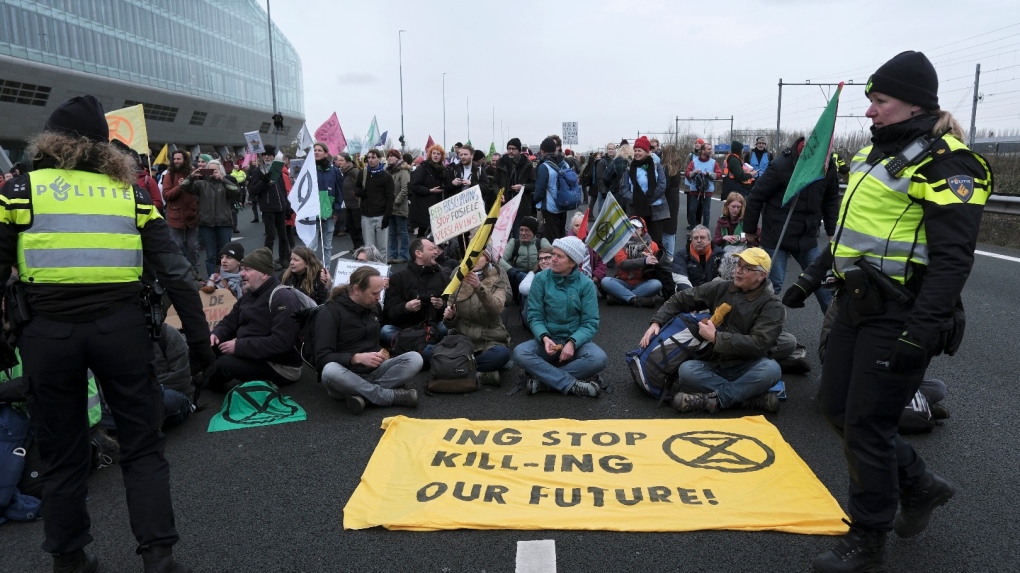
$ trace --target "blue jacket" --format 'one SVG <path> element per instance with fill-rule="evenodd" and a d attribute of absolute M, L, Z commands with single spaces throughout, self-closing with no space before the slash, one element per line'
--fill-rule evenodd
<path fill-rule="evenodd" d="M 758 171 L 757 177 L 760 178 L 765 172 L 771 161 L 771 153 L 767 151 L 763 152 L 759 161 L 754 149 L 749 152 L 748 162 L 754 170 Z"/>
<path fill-rule="evenodd" d="M 535 275 L 528 298 L 527 318 L 532 331 L 539 343 L 546 334 L 558 344 L 563 344 L 569 339 L 574 340 L 576 349 L 592 340 L 599 327 L 599 316 L 597 292 L 593 282 L 577 269 L 566 276 L 560 275 L 547 268 Z"/>
<path fill-rule="evenodd" d="M 342 191 L 343 175 L 341 171 L 331 164 L 328 165 L 327 169 L 323 169 L 316 163 L 316 171 L 318 182 L 318 188 L 320 192 L 326 191 L 333 205 L 333 213 L 336 215 L 343 206 L 343 198 Z"/>
<path fill-rule="evenodd" d="M 651 206 L 651 221 L 657 221 L 670 218 L 669 206 L 665 199 L 667 180 L 664 167 L 657 155 L 651 153 L 655 167 L 656 186 L 654 190 L 638 190 L 647 196 L 648 202 Z M 629 168 L 620 178 L 620 185 L 621 195 L 629 205 L 633 205 L 633 197 L 634 191 L 630 176 Z M 647 185 L 647 174 L 639 169 L 637 173 L 638 182 Z"/>
<path fill-rule="evenodd" d="M 557 191 L 558 175 L 547 162 L 554 162 L 561 171 L 569 168 L 562 155 L 552 154 L 545 157 L 536 170 L 536 176 L 533 200 L 535 206 L 548 212 L 556 214 L 562 212 L 556 207 L 555 200 Z"/>

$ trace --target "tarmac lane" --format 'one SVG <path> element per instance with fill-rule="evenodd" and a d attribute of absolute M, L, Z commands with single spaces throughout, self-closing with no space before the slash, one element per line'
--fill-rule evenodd
<path fill-rule="evenodd" d="M 704 531 L 685 533 L 628 533 L 597 531 L 464 530 L 429 532 L 390 531 L 380 528 L 344 532 L 342 508 L 353 493 L 381 435 L 382 418 L 400 414 L 419 418 L 528 419 L 638 419 L 677 418 L 676 412 L 643 394 L 632 382 L 622 356 L 637 344 L 654 310 L 608 305 L 601 301 L 602 326 L 595 340 L 611 356 L 604 376 L 613 389 L 596 400 L 545 394 L 506 396 L 513 382 L 463 395 L 423 396 L 418 410 L 371 407 L 357 417 L 308 378 L 284 391 L 307 411 L 308 421 L 227 432 L 205 433 L 210 417 L 219 409 L 221 397 L 206 392 L 201 401 L 210 406 L 168 434 L 167 456 L 171 463 L 174 501 L 181 540 L 174 553 L 196 571 L 513 572 L 519 541 L 555 540 L 556 570 L 562 573 L 601 571 L 807 571 L 814 555 L 830 548 L 836 538 L 768 532 Z M 966 337 L 957 356 L 935 358 L 928 374 L 946 381 L 951 418 L 929 435 L 908 437 L 932 469 L 958 486 L 955 498 L 937 511 L 926 532 L 908 541 L 889 535 L 889 571 L 1020 571 L 1018 485 L 1020 426 L 1014 422 L 1020 407 L 1016 386 L 1020 357 L 1017 335 L 1020 262 L 978 255 L 964 294 L 968 317 Z M 841 505 L 845 505 L 848 480 L 841 444 L 823 419 L 815 398 L 818 386 L 817 336 L 822 317 L 816 302 L 810 299 L 804 309 L 788 311 L 787 328 L 807 347 L 812 373 L 786 377 L 788 397 L 779 413 L 766 415 Z M 119 472 L 107 467 L 90 478 L 91 547 L 106 572 L 138 571 Z M 4 524 L 1 529 L 0 573 L 49 572 L 52 560 L 41 550 L 42 522 Z M 246 253 L 262 244 L 262 227 L 240 215 Z M 527 338 L 513 306 L 509 328 L 516 344 Z M 979 246 L 983 250 L 1020 258 L 1020 251 Z M 338 239 L 334 253 L 350 249 L 349 238 Z M 733 417 L 756 413 L 732 409 L 715 415 Z M 794 281 L 800 268 L 791 260 L 787 285 Z M 419 374 L 413 385 L 422 389 L 426 375 Z"/>

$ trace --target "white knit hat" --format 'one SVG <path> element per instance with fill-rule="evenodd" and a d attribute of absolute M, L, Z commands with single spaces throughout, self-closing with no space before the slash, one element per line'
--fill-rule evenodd
<path fill-rule="evenodd" d="M 554 240 L 552 247 L 560 249 L 572 260 L 579 266 L 583 264 L 585 260 L 587 260 L 589 256 L 587 248 L 583 242 L 576 237 L 565 237 Z"/>

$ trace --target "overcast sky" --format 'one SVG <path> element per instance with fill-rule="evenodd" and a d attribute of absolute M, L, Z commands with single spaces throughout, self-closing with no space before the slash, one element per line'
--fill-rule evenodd
<path fill-rule="evenodd" d="M 858 87 L 845 87 L 839 114 L 861 116 L 839 119 L 838 130 L 854 131 L 869 127 L 862 85 L 879 65 L 904 49 L 922 50 L 934 61 L 940 77 L 940 104 L 969 128 L 975 63 L 982 65 L 978 128 L 1020 129 L 1020 3 L 1015 0 L 967 0 L 965 11 L 957 1 L 928 0 L 920 12 L 917 2 L 801 0 L 733 0 L 697 3 L 675 0 L 554 2 L 545 1 L 434 3 L 393 0 L 385 2 L 337 2 L 333 0 L 272 0 L 272 17 L 298 51 L 303 63 L 306 120 L 311 132 L 335 110 L 346 135 L 366 136 L 373 115 L 395 141 L 401 130 L 398 30 L 402 29 L 404 130 L 409 146 L 423 147 L 429 135 L 443 144 L 443 75 L 445 71 L 446 144 L 469 140 L 486 150 L 493 139 L 500 151 L 511 136 L 536 146 L 546 134 L 561 132 L 561 121 L 577 121 L 581 151 L 642 132 L 664 132 L 677 118 L 725 118 L 727 122 L 680 122 L 680 129 L 728 141 L 729 117 L 734 115 L 736 128 L 775 130 L 778 81 L 816 83 L 854 80 Z M 811 128 L 825 103 L 824 87 L 785 86 L 783 90 L 782 128 Z"/>

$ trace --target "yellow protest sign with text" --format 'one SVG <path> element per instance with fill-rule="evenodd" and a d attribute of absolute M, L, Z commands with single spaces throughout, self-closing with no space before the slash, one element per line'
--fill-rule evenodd
<path fill-rule="evenodd" d="M 133 106 L 111 111 L 105 114 L 110 134 L 110 141 L 118 140 L 140 154 L 149 154 L 147 132 L 142 103 Z"/>
<path fill-rule="evenodd" d="M 396 416 L 383 420 L 384 433 L 353 495 L 344 508 L 344 528 L 353 530 L 377 526 L 404 530 L 475 529 L 553 529 L 643 531 L 686 531 L 710 529 L 771 530 L 807 534 L 844 534 L 843 510 L 772 424 L 760 416 L 735 419 L 605 420 L 584 421 L 563 419 L 514 421 L 422 420 Z"/>

